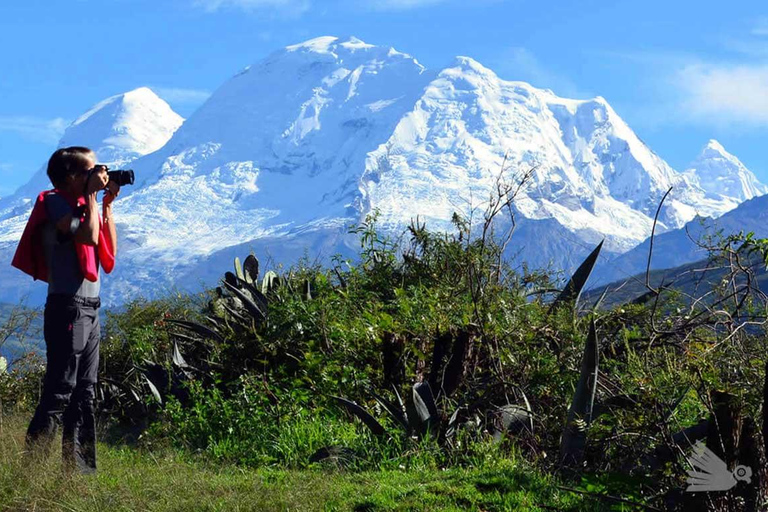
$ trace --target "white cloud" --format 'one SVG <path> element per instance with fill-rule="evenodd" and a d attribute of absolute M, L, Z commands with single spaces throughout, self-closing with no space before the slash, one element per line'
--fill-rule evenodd
<path fill-rule="evenodd" d="M 168 102 L 183 105 L 197 105 L 201 104 L 209 98 L 211 94 L 210 92 L 205 90 L 181 88 L 163 87 L 157 87 L 151 86 L 150 88 L 154 91 L 163 99 Z"/>
<path fill-rule="evenodd" d="M 222 8 L 238 8 L 249 12 L 265 10 L 269 10 L 288 15 L 298 15 L 308 10 L 310 6 L 310 0 L 194 0 L 194 5 L 202 8 L 210 12 L 217 11 Z"/>
<path fill-rule="evenodd" d="M 381 11 L 402 11 L 437 5 L 450 3 L 459 6 L 463 9 L 469 9 L 475 7 L 506 2 L 510 0 L 474 0 L 461 2 L 460 0 L 347 0 L 347 3 L 352 3 L 365 6 L 366 8 Z"/>
<path fill-rule="evenodd" d="M 29 116 L 0 116 L 0 131 L 13 132 L 35 141 L 47 143 L 56 144 L 60 139 L 69 122 L 63 118 L 45 119 Z"/>
<path fill-rule="evenodd" d="M 699 59 L 692 59 L 683 65 L 679 65 L 671 75 L 673 84 L 679 96 L 678 104 L 680 113 L 691 120 L 708 122 L 719 125 L 763 126 L 768 128 L 768 45 L 765 39 L 768 35 L 768 16 L 749 21 L 751 28 L 746 35 L 724 40 L 724 48 L 734 53 L 733 59 L 719 61 Z"/>
<path fill-rule="evenodd" d="M 744 124 L 768 126 L 768 65 L 764 64 L 747 65 L 699 63 L 686 66 L 676 73 L 674 81 L 681 95 L 680 111 L 695 119 L 723 124 Z"/>
<path fill-rule="evenodd" d="M 365 3 L 370 7 L 376 10 L 405 10 L 430 6 L 443 3 L 447 0 L 369 0 Z"/>
<path fill-rule="evenodd" d="M 633 63 L 637 72 L 635 83 L 634 100 L 623 106 L 623 111 L 633 111 L 633 122 L 655 127 L 677 124 L 698 125 L 717 129 L 726 128 L 730 130 L 762 128 L 768 127 L 768 45 L 754 36 L 721 40 L 723 53 L 730 53 L 732 57 L 718 60 L 691 53 L 666 52 L 603 53 L 606 57 Z"/>
<path fill-rule="evenodd" d="M 756 20 L 751 31 L 751 34 L 758 37 L 764 37 L 768 36 L 768 17 L 764 17 Z"/>

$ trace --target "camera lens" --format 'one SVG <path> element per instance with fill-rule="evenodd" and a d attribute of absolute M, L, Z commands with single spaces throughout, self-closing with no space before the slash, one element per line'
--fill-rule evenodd
<path fill-rule="evenodd" d="M 120 186 L 130 185 L 134 184 L 134 170 L 116 170 L 114 171 L 110 171 L 106 174 L 108 174 L 109 181 L 115 182 Z"/>

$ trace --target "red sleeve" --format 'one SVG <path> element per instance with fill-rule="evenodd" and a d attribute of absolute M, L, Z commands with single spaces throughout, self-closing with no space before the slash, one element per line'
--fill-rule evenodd
<path fill-rule="evenodd" d="M 100 218 L 100 226 L 98 250 L 99 261 L 106 274 L 107 273 L 111 273 L 114 267 L 115 259 L 112 249 L 106 241 L 108 236 L 107 228 Z"/>

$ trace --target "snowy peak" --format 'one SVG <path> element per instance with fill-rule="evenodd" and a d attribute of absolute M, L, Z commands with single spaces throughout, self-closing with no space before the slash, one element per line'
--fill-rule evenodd
<path fill-rule="evenodd" d="M 148 88 L 144 87 L 110 97 L 98 103 L 76 119 L 66 130 L 57 147 L 78 146 L 85 146 L 94 150 L 100 163 L 115 167 L 123 166 L 142 156 L 157 150 L 165 144 L 184 121 L 169 105 Z M 33 176 L 13 194 L 0 200 L 0 219 L 8 218 L 18 215 L 25 215 L 30 202 L 40 191 L 50 188 L 50 182 L 47 176 L 45 162 Z"/>
<path fill-rule="evenodd" d="M 685 174 L 697 183 L 710 197 L 728 197 L 740 202 L 768 193 L 768 188 L 760 182 L 752 172 L 748 170 L 738 158 L 726 151 L 722 145 L 716 140 L 710 140 L 702 150 L 698 157 L 690 165 Z"/>
<path fill-rule="evenodd" d="M 723 146 L 716 140 L 710 139 L 706 145 L 702 150 L 699 158 L 704 158 L 721 157 L 733 160 L 736 160 L 736 158 L 725 150 Z"/>
<path fill-rule="evenodd" d="M 289 52 L 302 51 L 308 51 L 318 53 L 332 53 L 331 46 L 335 44 L 339 38 L 334 36 L 321 36 L 293 45 L 288 46 L 284 49 Z"/>
<path fill-rule="evenodd" d="M 589 100 L 569 100 L 552 95 L 547 100 L 548 106 L 554 114 L 563 133 L 563 139 L 571 152 L 577 170 L 595 192 L 603 196 L 610 196 L 646 214 L 652 211 L 663 193 L 672 184 L 678 181 L 675 172 L 643 143 L 620 116 L 612 108 L 604 98 L 599 96 Z"/>
<path fill-rule="evenodd" d="M 138 157 L 155 151 L 164 145 L 183 122 L 183 118 L 173 111 L 170 106 L 147 87 L 142 87 L 123 94 L 113 96 L 98 103 L 78 118 L 66 129 L 59 146 L 80 145 L 91 147 L 95 150 L 100 161 L 117 166 L 122 165 Z"/>
<path fill-rule="evenodd" d="M 272 55 L 274 59 L 282 55 L 289 54 L 306 55 L 315 58 L 324 55 L 330 56 L 337 60 L 342 61 L 346 57 L 356 54 L 362 54 L 370 56 L 376 54 L 383 57 L 397 57 L 415 60 L 409 55 L 398 51 L 391 47 L 378 46 L 367 43 L 354 36 L 343 37 L 327 36 L 322 36 L 297 44 L 288 46 Z"/>
<path fill-rule="evenodd" d="M 644 144 L 602 97 L 585 100 L 561 99 L 551 91 L 536 88 L 524 82 L 506 81 L 473 59 L 458 56 L 449 68 L 443 69 L 425 89 L 414 110 L 402 120 L 386 147 L 391 154 L 410 154 L 417 157 L 407 164 L 413 176 L 401 175 L 398 180 L 412 182 L 423 180 L 424 171 L 429 169 L 437 179 L 452 181 L 451 195 L 466 193 L 475 177 L 484 182 L 493 168 L 499 169 L 503 160 L 515 173 L 536 167 L 536 171 L 517 203 L 523 215 L 537 219 L 554 218 L 575 230 L 595 230 L 604 234 L 617 233 L 628 236 L 626 244 L 645 236 L 647 217 L 653 215 L 659 201 L 670 185 L 681 183 L 680 176 Z M 696 203 L 696 196 L 704 193 L 683 182 L 676 190 L 680 201 L 669 201 L 660 219 L 668 226 L 680 226 L 695 214 L 688 205 Z M 395 206 L 397 199 L 380 197 L 376 202 L 385 204 L 407 216 L 407 209 Z M 462 198 L 448 196 L 444 202 L 446 210 Z M 472 176 L 469 182 L 459 185 L 468 173 Z M 608 219 L 623 217 L 617 225 Z M 631 233 L 625 225 L 637 226 Z M 384 155 L 379 151 L 375 158 L 382 159 Z M 400 158 L 392 155 L 390 164 Z"/>
<path fill-rule="evenodd" d="M 376 46 L 368 44 L 356 37 L 352 36 L 343 38 L 332 36 L 321 36 L 298 44 L 287 46 L 284 51 L 289 52 L 299 52 L 321 54 L 331 54 L 335 55 L 339 53 L 339 50 L 343 51 L 351 52 L 376 48 Z"/>
<path fill-rule="evenodd" d="M 464 56 L 456 56 L 453 63 L 448 69 L 457 68 L 463 71 L 476 73 L 480 75 L 485 75 L 497 79 L 498 77 L 493 71 L 481 64 L 481 63 L 470 57 Z"/>
<path fill-rule="evenodd" d="M 425 75 L 424 68 L 414 58 L 388 47 L 370 45 L 354 37 L 343 38 L 324 36 L 279 50 L 235 75 L 214 92 L 205 104 L 189 118 L 162 152 L 162 158 L 172 158 L 179 149 L 199 148 L 210 156 L 205 164 L 200 159 L 183 171 L 200 175 L 207 174 L 222 163 L 234 161 L 251 162 L 262 170 L 288 175 L 303 168 L 313 175 L 335 168 L 342 173 L 353 164 L 363 165 L 358 155 L 363 146 L 373 150 L 379 142 L 372 139 L 391 127 L 413 104 L 417 95 L 429 80 Z M 181 167 L 169 165 L 159 171 L 158 177 L 175 172 Z M 147 171 L 157 174 L 158 167 Z"/>

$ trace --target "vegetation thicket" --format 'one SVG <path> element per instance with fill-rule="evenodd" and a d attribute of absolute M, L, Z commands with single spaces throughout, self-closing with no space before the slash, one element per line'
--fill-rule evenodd
<path fill-rule="evenodd" d="M 609 310 L 578 300 L 601 249 L 600 243 L 563 287 L 552 274 L 511 267 L 505 255 L 515 227 L 511 204 L 517 188 L 500 186 L 477 225 L 455 213 L 453 233 L 432 233 L 416 219 L 399 240 L 381 234 L 375 213 L 354 229 L 362 241 L 359 262 L 337 258 L 325 268 L 305 258 L 290 268 L 263 272 L 254 254 L 236 263 L 218 288 L 197 296 L 135 301 L 108 316 L 102 348 L 99 395 L 102 419 L 146 447 L 175 448 L 243 466 L 299 469 L 317 465 L 358 471 L 423 470 L 500 467 L 514 459 L 566 480 L 579 491 L 601 496 L 620 507 L 689 507 L 693 510 L 758 510 L 765 505 L 766 372 L 765 297 L 755 284 L 753 251 L 764 265 L 767 244 L 749 235 L 727 238 L 711 256 L 710 263 L 728 270 L 702 296 L 691 296 L 668 283 Z M 753 478 L 717 495 L 684 493 L 689 448 L 700 439 L 733 469 L 738 464 L 751 468 Z M 6 411 L 35 404 L 41 364 L 29 361 L 0 376 L 0 396 Z M 501 212 L 511 212 L 502 237 L 493 232 Z"/>

